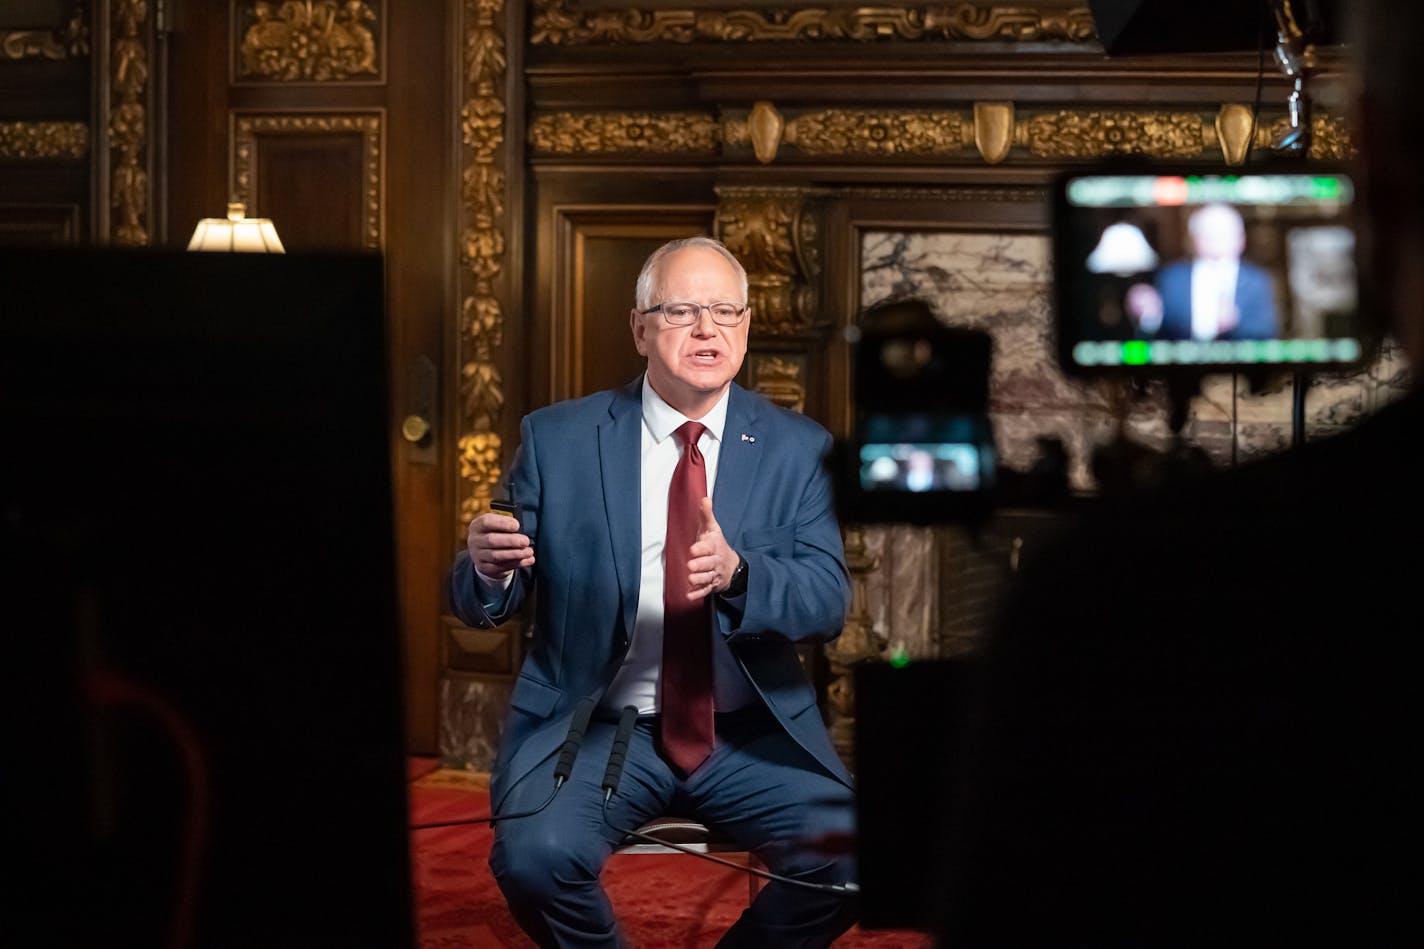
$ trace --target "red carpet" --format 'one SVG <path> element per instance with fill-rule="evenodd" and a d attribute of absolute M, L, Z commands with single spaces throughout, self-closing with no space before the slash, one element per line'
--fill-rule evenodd
<path fill-rule="evenodd" d="M 711 946 L 747 905 L 747 886 L 744 874 L 687 856 L 626 855 L 613 857 L 604 873 L 605 886 L 631 944 L 637 949 L 699 949 Z M 532 946 L 510 915 L 486 865 L 493 834 L 484 823 L 411 832 L 420 949 L 495 949 Z M 456 819 L 488 813 L 488 797 L 475 780 L 451 780 L 444 771 L 427 774 L 411 785 L 412 824 Z M 932 942 L 922 933 L 863 931 L 854 928 L 835 944 L 842 949 L 927 949 Z M 410 774 L 413 779 L 435 766 L 413 763 Z"/>

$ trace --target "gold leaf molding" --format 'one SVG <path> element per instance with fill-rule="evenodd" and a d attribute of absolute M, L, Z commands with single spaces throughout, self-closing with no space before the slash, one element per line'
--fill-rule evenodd
<path fill-rule="evenodd" d="M 973 143 L 972 128 L 959 112 L 882 112 L 836 109 L 801 115 L 787 124 L 784 141 L 809 155 L 880 156 L 930 156 L 959 151 Z"/>
<path fill-rule="evenodd" d="M 1237 103 L 1224 104 L 1217 111 L 1061 110 L 1018 115 L 1012 102 L 975 103 L 971 111 L 894 111 L 825 109 L 786 118 L 770 102 L 758 101 L 744 118 L 729 115 L 719 122 L 709 113 L 547 113 L 534 117 L 528 142 L 537 154 L 579 156 L 647 154 L 715 156 L 720 149 L 753 148 L 757 162 L 773 162 L 784 145 L 805 156 L 861 159 L 968 158 L 975 150 L 986 163 L 997 164 L 1011 157 L 1014 149 L 1035 159 L 1086 159 L 1129 154 L 1182 159 L 1225 159 L 1228 164 L 1240 164 L 1250 145 L 1265 149 L 1285 119 L 1262 120 L 1250 144 L 1250 107 Z M 1345 122 L 1337 117 L 1319 113 L 1315 116 L 1311 157 L 1325 159 L 1346 158 L 1353 149 Z"/>
<path fill-rule="evenodd" d="M 779 406 L 799 413 L 804 411 L 806 391 L 801 362 L 794 357 L 784 358 L 772 355 L 754 357 L 751 388 Z"/>
<path fill-rule="evenodd" d="M 239 78 L 294 82 L 327 82 L 379 75 L 376 38 L 370 26 L 379 20 L 370 4 L 359 0 L 288 0 L 282 3 L 252 2 L 244 4 L 243 22 L 249 24 L 243 34 L 240 51 Z"/>
<path fill-rule="evenodd" d="M 362 135 L 363 153 L 364 212 L 363 244 L 370 249 L 380 249 L 382 241 L 382 122 L 380 114 L 355 113 L 351 114 L 295 114 L 239 115 L 235 123 L 234 150 L 234 191 L 236 198 L 254 209 L 257 190 L 255 162 L 258 136 L 290 134 L 358 134 Z M 321 183 L 313 182 L 315 188 Z"/>
<path fill-rule="evenodd" d="M 89 129 L 86 124 L 75 122 L 0 122 L 0 159 L 77 159 L 85 156 L 89 148 Z"/>
<path fill-rule="evenodd" d="M 718 138 L 717 122 L 711 115 L 691 113 L 583 113 L 559 112 L 536 116 L 529 129 L 528 142 L 536 151 L 562 154 L 650 153 L 657 154 L 708 154 L 716 151 Z"/>
<path fill-rule="evenodd" d="M 48 59 L 57 61 L 69 58 L 84 58 L 90 53 L 87 5 L 81 2 L 76 4 L 70 19 L 64 28 L 53 30 L 0 30 L 0 60 Z"/>
<path fill-rule="evenodd" d="M 461 124 L 466 161 L 463 169 L 460 197 L 462 214 L 460 291 L 462 298 L 457 347 L 460 376 L 460 400 L 458 454 L 460 492 L 457 525 L 458 539 L 462 544 L 469 520 L 488 510 L 493 489 L 500 476 L 501 438 L 496 430 L 505 400 L 502 377 L 496 361 L 504 324 L 504 307 L 496 287 L 504 272 L 506 255 L 506 177 L 501 156 L 505 141 L 507 56 L 504 32 L 504 0 L 465 0 L 462 14 L 463 62 Z"/>
<path fill-rule="evenodd" d="M 1077 158 L 1124 154 L 1141 154 L 1159 157 L 1201 157 L 1205 147 L 1203 118 L 1196 112 L 1090 112 L 1061 111 L 1031 117 L 1016 127 L 1016 143 L 1027 147 L 1034 156 L 1046 158 Z"/>
<path fill-rule="evenodd" d="M 111 205 L 118 217 L 111 227 L 111 240 L 121 246 L 143 246 L 148 244 L 149 180 L 147 164 L 147 100 L 149 69 L 148 5 L 146 0 L 116 0 L 112 10 L 112 103 L 107 122 L 112 161 L 111 172 Z"/>
<path fill-rule="evenodd" d="M 909 7 L 887 6 L 835 6 L 789 10 L 651 10 L 634 8 L 579 11 L 570 9 L 569 0 L 536 0 L 530 35 L 530 44 L 563 46 L 650 43 L 805 41 L 951 40 L 1085 43 L 1096 38 L 1090 10 L 1085 6 L 1045 12 L 1028 6 L 983 6 L 967 3 Z"/>
<path fill-rule="evenodd" d="M 716 231 L 721 240 L 746 268 L 755 332 L 778 336 L 801 335 L 810 330 L 816 318 L 817 302 L 814 280 L 820 269 L 819 231 L 812 206 L 821 193 L 815 188 L 719 186 Z"/>

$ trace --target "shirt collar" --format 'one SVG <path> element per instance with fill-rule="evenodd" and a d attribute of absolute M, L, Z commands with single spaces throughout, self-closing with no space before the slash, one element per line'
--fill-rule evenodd
<path fill-rule="evenodd" d="M 709 412 L 701 419 L 690 419 L 672 407 L 661 398 L 647 381 L 645 373 L 642 386 L 642 419 L 656 442 L 660 443 L 687 421 L 698 421 L 706 427 L 708 433 L 720 443 L 725 426 L 730 390 L 730 386 Z"/>

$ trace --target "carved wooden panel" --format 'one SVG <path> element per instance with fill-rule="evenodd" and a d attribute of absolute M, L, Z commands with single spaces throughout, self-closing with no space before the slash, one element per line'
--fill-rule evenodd
<path fill-rule="evenodd" d="M 634 349 L 629 322 L 636 278 L 647 256 L 668 240 L 712 233 L 714 209 L 710 207 L 628 206 L 590 206 L 558 208 L 549 358 L 551 389 L 547 397 L 550 402 L 583 395 L 628 382 L 644 368 L 646 362 Z"/>
<path fill-rule="evenodd" d="M 0 14 L 0 60 L 17 61 L 35 59 L 58 61 L 88 57 L 90 52 L 87 10 L 82 0 L 31 0 L 31 2 L 7 4 L 4 14 Z"/>
<path fill-rule="evenodd" d="M 232 75 L 234 83 L 326 83 L 381 82 L 385 76 L 386 4 L 378 0 L 313 0 L 299 3 L 267 3 L 254 0 L 240 0 L 232 5 Z M 434 5 L 425 14 L 439 14 Z"/>
<path fill-rule="evenodd" d="M 0 204 L 0 245 L 69 245 L 77 242 L 80 232 L 80 207 L 76 204 L 7 204 Z"/>
<path fill-rule="evenodd" d="M 288 249 L 379 249 L 382 244 L 383 206 L 383 112 L 334 114 L 316 113 L 237 115 L 234 120 L 233 195 L 248 205 L 249 215 L 271 218 Z"/>

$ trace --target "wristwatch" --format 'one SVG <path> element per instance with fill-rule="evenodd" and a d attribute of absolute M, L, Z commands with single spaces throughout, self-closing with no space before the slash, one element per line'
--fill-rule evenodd
<path fill-rule="evenodd" d="M 739 562 L 730 579 L 728 588 L 720 594 L 725 598 L 731 598 L 743 595 L 746 591 L 748 580 L 748 565 L 745 559 L 739 555 Z"/>

